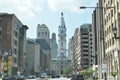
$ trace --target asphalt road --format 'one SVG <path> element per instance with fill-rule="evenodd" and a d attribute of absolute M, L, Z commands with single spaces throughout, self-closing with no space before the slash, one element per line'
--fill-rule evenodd
<path fill-rule="evenodd" d="M 71 78 L 59 77 L 61 78 L 54 78 L 48 80 L 71 80 Z"/>
<path fill-rule="evenodd" d="M 69 78 L 61 77 L 59 78 L 54 78 L 42 79 L 36 78 L 38 79 L 25 79 L 28 80 L 72 80 Z"/>

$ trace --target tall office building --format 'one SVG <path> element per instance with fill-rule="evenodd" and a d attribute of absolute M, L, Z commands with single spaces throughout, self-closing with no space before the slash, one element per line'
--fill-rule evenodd
<path fill-rule="evenodd" d="M 57 50 L 58 48 L 56 40 L 56 34 L 54 33 L 52 33 L 52 36 L 50 41 L 51 55 L 51 67 L 52 75 L 56 74 L 57 69 L 56 71 L 57 67 L 55 66 L 58 64 L 56 64 L 58 59 L 57 58 Z"/>
<path fill-rule="evenodd" d="M 84 24 L 82 25 L 78 28 L 75 29 L 74 35 L 72 41 L 73 41 L 73 45 L 71 46 L 74 46 L 72 50 L 73 52 L 72 51 L 73 55 L 73 59 L 72 57 L 73 61 L 72 59 L 73 64 L 73 68 L 74 72 L 75 72 L 86 69 L 90 67 L 92 67 L 92 66 L 94 63 L 94 59 L 93 55 L 95 54 L 94 44 L 92 43 L 94 43 L 93 38 L 93 34 L 92 25 L 90 24 Z"/>
<path fill-rule="evenodd" d="M 9 74 L 17 74 L 18 70 L 19 71 L 22 73 L 23 73 L 25 65 L 25 53 L 26 53 L 25 49 L 25 45 L 24 42 L 25 44 L 26 34 L 26 30 L 29 28 L 25 25 L 23 25 L 21 21 L 13 14 L 4 13 L 0 13 L 0 47 L 2 58 L 6 59 L 3 62 L 3 73 L 6 74 L 6 73 Z M 9 57 L 6 57 L 7 56 Z"/>
<path fill-rule="evenodd" d="M 41 55 L 40 59 L 43 59 L 39 62 L 41 62 L 40 66 L 41 64 L 41 71 L 49 72 L 50 71 L 51 59 L 50 45 L 50 32 L 48 27 L 44 24 L 40 25 L 41 24 L 38 24 L 37 29 L 37 37 L 36 42 L 40 44 L 41 47 L 40 54 L 43 53 L 44 54 L 43 58 Z"/>
<path fill-rule="evenodd" d="M 41 24 L 38 24 L 37 29 L 37 39 L 43 39 L 47 41 L 48 43 L 49 45 L 50 43 L 50 32 L 48 27 L 44 24 L 40 25 Z"/>

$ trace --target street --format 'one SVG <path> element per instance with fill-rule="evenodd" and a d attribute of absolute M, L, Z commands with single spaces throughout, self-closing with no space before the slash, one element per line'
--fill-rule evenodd
<path fill-rule="evenodd" d="M 71 78 L 59 77 L 61 78 L 54 78 L 48 80 L 71 80 Z"/>
<path fill-rule="evenodd" d="M 50 78 L 47 80 L 72 80 L 69 78 L 61 77 L 59 78 Z M 42 79 L 25 79 L 28 80 L 44 80 Z"/>

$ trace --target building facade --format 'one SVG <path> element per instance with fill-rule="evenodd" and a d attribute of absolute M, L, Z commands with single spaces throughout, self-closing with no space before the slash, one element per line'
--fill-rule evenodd
<path fill-rule="evenodd" d="M 45 39 L 48 43 L 49 45 L 50 43 L 50 32 L 48 28 L 45 24 L 39 25 L 41 24 L 38 24 L 37 29 L 37 39 Z"/>
<path fill-rule="evenodd" d="M 94 37 L 93 33 L 93 29 L 91 24 L 84 24 L 80 26 L 81 27 L 75 29 L 74 35 L 72 41 L 73 44 L 71 45 L 74 46 L 72 50 L 73 55 L 71 56 L 73 56 L 72 59 L 72 63 L 73 69 L 75 73 L 81 70 L 83 70 L 93 66 L 95 61 L 95 59 L 94 54 L 95 56 L 94 42 L 93 35 Z"/>
<path fill-rule="evenodd" d="M 120 20 L 119 22 L 120 18 L 120 8 L 119 4 L 120 6 L 120 1 L 118 0 L 103 0 L 98 2 L 102 2 L 102 6 L 108 7 L 111 6 L 109 7 L 113 7 L 115 8 L 107 9 L 103 9 L 103 19 L 104 33 L 105 49 L 105 54 L 107 65 L 107 75 L 108 77 L 111 76 L 111 72 L 115 72 L 117 73 L 116 78 L 117 76 L 117 80 L 120 80 L 120 76 L 119 78 L 120 72 L 120 39 L 116 37 L 120 37 L 120 26 L 119 28 L 120 24 Z M 116 30 L 116 34 L 113 33 L 113 30 Z"/>
<path fill-rule="evenodd" d="M 29 37 L 26 41 L 26 52 L 27 50 L 26 55 L 26 56 L 25 60 L 26 58 L 25 62 L 26 60 L 25 64 L 26 62 L 25 66 L 26 70 L 25 69 L 25 74 L 28 75 L 33 74 L 35 70 L 35 67 L 33 66 L 37 66 L 34 64 L 38 61 L 34 59 L 40 59 L 40 56 L 35 57 L 37 56 L 35 55 L 36 53 L 36 43 L 34 39 L 29 39 Z M 37 64 L 40 65 L 40 62 Z M 39 50 L 41 49 L 37 50 L 37 51 L 41 51 Z M 38 56 L 40 54 L 39 52 Z M 35 61 L 36 61 L 36 62 L 35 63 Z M 38 71 L 39 71 L 39 70 L 38 69 Z M 32 74 L 32 72 L 33 72 L 33 73 Z"/>
<path fill-rule="evenodd" d="M 41 62 L 41 66 L 43 67 L 39 68 L 44 71 L 42 72 L 47 72 L 49 75 L 49 73 L 51 69 L 51 57 L 50 44 L 50 32 L 48 27 L 44 24 L 40 25 L 41 24 L 38 24 L 37 29 L 37 37 L 36 42 L 38 42 L 41 46 L 40 54 L 41 52 L 41 54 L 45 53 L 44 54 L 43 56 L 45 57 L 40 57 L 43 61 L 39 61 Z"/>
<path fill-rule="evenodd" d="M 3 75 L 8 74 L 17 74 L 18 70 L 19 72 L 20 67 L 23 68 L 24 70 L 24 64 L 25 66 L 24 61 L 25 63 L 24 59 L 25 53 L 25 49 L 24 45 L 25 46 L 24 42 L 26 41 L 24 41 L 26 38 L 26 31 L 28 28 L 27 26 L 23 25 L 19 19 L 13 14 L 4 13 L 0 13 L 0 37 L 1 35 L 0 40 L 0 47 L 2 55 L 1 55 L 4 59 L 3 63 L 3 67 L 2 72 L 3 70 Z M 20 64 L 22 66 L 19 66 L 19 62 Z M 24 36 L 22 38 L 21 38 L 22 37 L 20 35 Z M 21 45 L 18 43 L 22 43 Z M 18 61 L 22 61 L 21 63 Z M 21 40 L 20 41 L 20 37 L 21 39 Z M 9 65 L 7 64 L 10 63 Z M 23 71 L 22 69 L 20 70 Z"/>
<path fill-rule="evenodd" d="M 57 59 L 58 61 L 57 56 L 57 50 L 58 48 L 56 40 L 56 34 L 54 33 L 52 33 L 52 37 L 50 41 L 51 55 L 51 69 L 52 75 L 56 74 L 57 72 L 56 73 L 57 69 L 56 71 L 57 67 L 56 69 L 57 63 Z"/>

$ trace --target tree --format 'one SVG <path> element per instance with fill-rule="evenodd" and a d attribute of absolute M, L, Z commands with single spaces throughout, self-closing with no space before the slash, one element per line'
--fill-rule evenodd
<path fill-rule="evenodd" d="M 87 75 L 90 76 L 93 74 L 93 71 L 91 67 L 90 66 L 87 70 Z"/>
<path fill-rule="evenodd" d="M 111 73 L 111 74 L 114 78 L 114 80 L 117 74 L 118 73 L 114 71 L 112 72 Z"/>
<path fill-rule="evenodd" d="M 88 68 L 84 70 L 80 71 L 80 74 L 88 77 L 92 75 L 93 73 L 93 71 L 91 67 Z"/>
<path fill-rule="evenodd" d="M 64 74 L 67 75 L 72 72 L 72 68 L 73 67 L 69 66 L 64 70 Z"/>
<path fill-rule="evenodd" d="M 85 73 L 86 71 L 85 70 L 81 70 L 80 73 L 80 75 L 84 75 L 85 77 Z"/>

